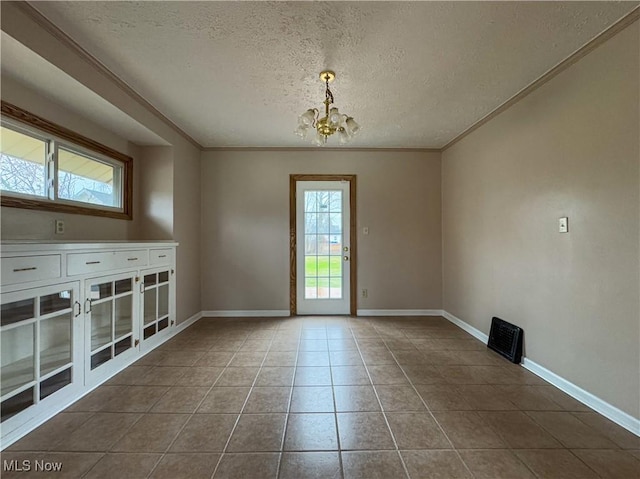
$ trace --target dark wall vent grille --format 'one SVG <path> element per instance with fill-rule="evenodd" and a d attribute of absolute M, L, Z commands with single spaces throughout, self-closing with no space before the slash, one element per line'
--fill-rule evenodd
<path fill-rule="evenodd" d="M 514 363 L 519 364 L 521 361 L 522 353 L 523 331 L 522 329 L 497 317 L 493 317 L 490 331 L 489 340 L 487 346 L 491 349 L 497 352 Z"/>

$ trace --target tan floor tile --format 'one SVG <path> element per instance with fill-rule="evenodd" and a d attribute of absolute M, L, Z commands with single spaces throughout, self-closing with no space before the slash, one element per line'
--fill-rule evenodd
<path fill-rule="evenodd" d="M 150 477 L 152 479 L 177 479 L 181 478 L 196 479 L 210 479 L 221 455 L 204 453 L 198 454 L 191 454 L 185 453 L 183 454 L 166 454 L 157 466 Z"/>
<path fill-rule="evenodd" d="M 250 454 L 224 454 L 214 476 L 214 479 L 239 479 L 243 478 L 260 479 L 276 479 L 279 458 L 279 454 L 275 453 L 252 453 Z"/>
<path fill-rule="evenodd" d="M 369 377 L 365 368 L 361 366 L 337 366 L 331 368 L 331 372 L 334 386 L 359 385 L 370 385 L 371 383 Z"/>
<path fill-rule="evenodd" d="M 455 448 L 461 449 L 496 448 L 505 448 L 505 443 L 476 412 L 470 411 L 438 411 L 433 413 L 436 419 Z"/>
<path fill-rule="evenodd" d="M 455 451 L 429 450 L 416 450 L 414 451 L 402 451 L 401 454 L 404 460 L 411 479 L 471 479 L 472 477 L 465 465 L 460 459 Z"/>
<path fill-rule="evenodd" d="M 571 451 L 602 477 L 606 479 L 629 479 L 640 478 L 640 461 L 625 451 L 615 450 L 581 449 L 575 449 Z"/>
<path fill-rule="evenodd" d="M 208 351 L 211 352 L 237 352 L 244 343 L 244 340 L 225 340 L 221 339 L 212 343 Z M 217 365 L 221 366 L 227 365 L 226 363 Z"/>
<path fill-rule="evenodd" d="M 484 376 L 479 369 L 481 367 L 465 366 L 438 366 L 437 369 L 449 384 L 460 385 L 489 384 Z"/>
<path fill-rule="evenodd" d="M 191 417 L 170 448 L 170 452 L 222 452 L 225 446 L 237 419 L 237 415 L 233 414 L 196 414 Z"/>
<path fill-rule="evenodd" d="M 142 380 L 140 386 L 170 386 L 175 385 L 179 378 L 183 376 L 187 372 L 188 368 L 186 367 L 164 366 L 155 366 Z"/>
<path fill-rule="evenodd" d="M 108 412 L 148 412 L 153 406 L 169 389 L 169 387 L 163 386 L 125 386 L 117 394 L 102 405 L 101 411 Z"/>
<path fill-rule="evenodd" d="M 294 387 L 292 395 L 290 412 L 295 413 L 304 412 L 308 413 L 319 412 L 334 412 L 335 408 L 334 406 L 333 389 L 329 386 L 312 386 L 310 387 Z"/>
<path fill-rule="evenodd" d="M 573 415 L 581 421 L 599 432 L 624 449 L 640 449 L 640 437 L 635 435 L 601 415 L 593 412 L 574 412 Z"/>
<path fill-rule="evenodd" d="M 303 451 L 338 450 L 336 426 L 336 419 L 334 414 L 313 413 L 311 414 L 291 414 L 288 420 L 284 446 L 284 449 L 288 451 Z"/>
<path fill-rule="evenodd" d="M 372 386 L 335 386 L 334 390 L 336 409 L 337 412 L 349 412 L 380 411 L 380 406 Z"/>
<path fill-rule="evenodd" d="M 267 354 L 263 363 L 263 367 L 291 367 L 295 366 L 297 355 L 296 350 L 290 351 L 277 351 L 272 348 Z"/>
<path fill-rule="evenodd" d="M 510 450 L 493 449 L 495 450 L 463 450 L 459 451 L 460 455 L 471 471 L 476 479 L 536 479 L 533 474 Z"/>
<path fill-rule="evenodd" d="M 302 339 L 299 343 L 299 351 L 304 352 L 315 352 L 328 351 L 328 343 L 326 339 Z"/>
<path fill-rule="evenodd" d="M 253 383 L 258 373 L 259 369 L 258 367 L 229 367 L 224 370 L 216 383 L 216 387 L 219 386 L 252 386 Z"/>
<path fill-rule="evenodd" d="M 194 365 L 200 367 L 226 367 L 233 357 L 235 353 L 232 351 L 229 350 L 225 351 L 210 351 L 206 353 L 198 359 Z"/>
<path fill-rule="evenodd" d="M 298 348 L 298 339 L 287 339 L 281 340 L 275 339 L 272 343 L 269 349 L 270 354 L 274 352 L 285 352 L 294 353 L 294 359 L 297 355 L 296 353 Z"/>
<path fill-rule="evenodd" d="M 240 348 L 239 351 L 245 351 L 254 352 L 258 351 L 260 352 L 264 352 L 268 351 L 271 344 L 271 340 L 263 339 L 247 339 L 244 343 Z"/>
<path fill-rule="evenodd" d="M 280 472 L 279 479 L 341 479 L 341 471 L 340 458 L 338 452 L 285 452 L 282 456 L 280 467 Z"/>
<path fill-rule="evenodd" d="M 291 387 L 254 387 L 251 391 L 247 402 L 243 411 L 245 413 L 284 413 L 288 412 L 289 401 L 291 393 Z"/>
<path fill-rule="evenodd" d="M 114 452 L 155 452 L 164 453 L 172 442 L 188 419 L 190 415 L 184 414 L 145 414 L 136 422 L 116 444 L 112 446 L 110 450 Z"/>
<path fill-rule="evenodd" d="M 456 386 L 436 384 L 434 385 L 415 385 L 419 395 L 424 399 L 430 411 L 462 411 L 475 409 L 465 400 L 464 395 L 460 392 Z"/>
<path fill-rule="evenodd" d="M 204 351 L 184 350 L 173 350 L 170 354 L 164 357 L 159 361 L 158 361 L 157 365 L 162 366 L 178 366 L 189 367 L 194 365 L 205 353 Z"/>
<path fill-rule="evenodd" d="M 292 386 L 295 371 L 295 367 L 262 367 L 255 382 L 255 386 L 261 387 L 268 386 Z"/>
<path fill-rule="evenodd" d="M 478 413 L 490 426 L 504 440 L 508 447 L 516 449 L 525 449 L 560 448 L 563 446 L 547 432 L 530 418 L 520 411 L 506 412 L 482 411 Z"/>
<path fill-rule="evenodd" d="M 385 347 L 385 348 L 367 350 L 365 349 L 361 351 L 362 357 L 364 361 L 368 366 L 377 365 L 396 365 L 396 359 L 392 353 Z M 405 353 L 405 351 L 402 351 L 397 354 Z"/>
<path fill-rule="evenodd" d="M 426 411 L 425 406 L 420 397 L 411 386 L 393 385 L 377 385 L 375 388 L 383 408 L 386 412 L 401 411 Z"/>
<path fill-rule="evenodd" d="M 496 410 L 501 411 L 518 410 L 515 404 L 508 400 L 506 396 L 496 386 L 490 385 L 461 385 L 456 388 L 464 398 L 465 402 L 470 405 L 472 409 L 482 411 Z"/>
<path fill-rule="evenodd" d="M 446 378 L 435 367 L 420 365 L 407 365 L 402 367 L 412 383 L 417 386 L 420 385 L 447 384 Z"/>
<path fill-rule="evenodd" d="M 572 448 L 607 449 L 614 449 L 618 447 L 604 436 L 592 428 L 582 422 L 568 412 L 534 412 L 527 412 L 527 414 L 562 443 L 565 447 Z"/>
<path fill-rule="evenodd" d="M 328 351 L 299 351 L 297 361 L 297 367 L 328 367 L 330 364 Z"/>
<path fill-rule="evenodd" d="M 407 477 L 398 454 L 396 451 L 354 451 L 354 452 L 341 452 L 344 475 L 344 479 L 398 479 Z"/>
<path fill-rule="evenodd" d="M 250 391 L 250 387 L 221 387 L 215 386 L 208 393 L 200 405 L 197 411 L 199 413 L 240 413 Z"/>
<path fill-rule="evenodd" d="M 94 412 L 101 411 L 105 405 L 122 393 L 128 387 L 120 385 L 114 386 L 106 385 L 102 385 L 91 392 L 73 404 L 64 411 L 67 412 Z"/>
<path fill-rule="evenodd" d="M 86 412 L 62 412 L 51 419 L 15 443 L 7 449 L 11 451 L 44 451 L 49 450 L 62 437 L 67 436 L 87 421 L 94 414 Z"/>
<path fill-rule="evenodd" d="M 111 479 L 115 478 L 142 479 L 147 477 L 155 465 L 161 458 L 160 454 L 109 453 L 105 455 L 84 477 L 88 479 Z"/>
<path fill-rule="evenodd" d="M 397 365 L 387 364 L 389 365 L 382 364 L 384 365 L 368 365 L 368 370 L 374 385 L 408 385 L 409 383 L 402 370 Z"/>
<path fill-rule="evenodd" d="M 211 387 L 224 369 L 220 367 L 194 367 L 187 368 L 187 371 L 176 381 L 175 386 L 201 387 Z"/>
<path fill-rule="evenodd" d="M 280 451 L 282 442 L 286 418 L 286 414 L 242 414 L 236 428 L 233 433 L 227 449 L 228 452 L 263 452 Z"/>
<path fill-rule="evenodd" d="M 499 394 L 519 409 L 525 411 L 561 411 L 564 409 L 546 395 L 541 392 L 539 386 L 523 385 L 499 385 L 493 387 Z"/>
<path fill-rule="evenodd" d="M 347 351 L 351 350 L 353 351 L 357 351 L 357 347 L 355 341 L 349 338 L 344 339 L 329 339 L 328 342 L 329 351 L 335 352 L 342 351 Z"/>
<path fill-rule="evenodd" d="M 261 366 L 262 363 L 266 355 L 266 351 L 239 351 L 233 358 L 229 364 L 230 367 L 240 367 Z"/>
<path fill-rule="evenodd" d="M 515 450 L 514 452 L 521 461 L 539 477 L 547 479 L 594 479 L 598 477 L 594 472 L 568 450 L 564 449 L 542 449 L 525 450 Z"/>
<path fill-rule="evenodd" d="M 572 412 L 593 412 L 591 409 L 554 386 L 546 385 L 541 385 L 539 391 L 561 406 L 564 410 Z"/>
<path fill-rule="evenodd" d="M 97 413 L 67 436 L 63 436 L 57 443 L 53 445 L 52 449 L 58 451 L 106 451 L 123 436 L 136 421 L 140 418 L 140 414 L 124 413 Z"/>
<path fill-rule="evenodd" d="M 332 386 L 331 369 L 327 367 L 297 367 L 296 369 L 294 386 Z"/>
<path fill-rule="evenodd" d="M 392 438 L 383 416 L 381 413 L 365 412 L 367 413 L 338 413 L 338 430 L 340 441 L 340 446 L 342 450 L 363 450 L 386 449 L 394 449 L 394 444 Z"/>
<path fill-rule="evenodd" d="M 331 366 L 362 366 L 363 362 L 359 352 L 356 350 L 340 350 L 336 351 L 331 351 L 329 352 Z"/>
<path fill-rule="evenodd" d="M 387 418 L 399 449 L 431 449 L 435 448 L 446 449 L 451 448 L 451 445 L 429 413 L 403 412 L 398 412 L 394 413 L 387 413 Z"/>
<path fill-rule="evenodd" d="M 139 366 L 137 363 L 128 367 L 105 383 L 105 385 L 143 385 L 146 378 L 153 368 L 153 366 Z"/>
<path fill-rule="evenodd" d="M 193 413 L 196 409 L 208 391 L 208 388 L 188 387 L 172 387 L 155 403 L 150 412 L 159 413 Z"/>
<path fill-rule="evenodd" d="M 104 453 L 91 453 L 87 452 L 73 453 L 66 453 L 62 452 L 56 453 L 28 452 L 22 452 L 18 451 L 14 452 L 3 451 L 1 455 L 2 466 L 1 479 L 25 479 L 29 477 L 34 477 L 46 479 L 60 478 L 68 479 L 81 478 L 88 471 L 103 457 Z M 43 467 L 44 463 L 49 463 L 51 468 L 55 468 L 48 472 L 38 469 L 36 472 L 36 461 Z"/>

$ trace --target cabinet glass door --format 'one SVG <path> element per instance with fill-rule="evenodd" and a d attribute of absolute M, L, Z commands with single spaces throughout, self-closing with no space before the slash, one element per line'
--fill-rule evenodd
<path fill-rule="evenodd" d="M 144 272 L 143 279 L 143 331 L 142 335 L 143 341 L 148 339 L 163 330 L 169 327 L 171 311 L 170 304 L 171 300 L 170 291 L 171 284 L 170 282 L 171 274 L 170 269 L 159 269 L 161 270 L 148 271 Z"/>
<path fill-rule="evenodd" d="M 1 418 L 3 422 L 22 411 L 70 384 L 81 380 L 81 374 L 75 371 L 80 360 L 82 339 L 82 322 L 76 319 L 80 314 L 79 291 L 79 282 L 22 291 L 3 295 L 0 320 L 1 356 L 0 388 Z"/>
<path fill-rule="evenodd" d="M 87 318 L 90 333 L 89 370 L 93 370 L 115 358 L 122 353 L 134 347 L 133 328 L 134 294 L 134 286 L 136 279 L 134 272 L 129 274 L 88 280 L 86 284 Z"/>

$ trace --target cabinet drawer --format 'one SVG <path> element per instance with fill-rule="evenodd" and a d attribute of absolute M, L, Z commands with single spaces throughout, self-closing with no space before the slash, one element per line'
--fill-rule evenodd
<path fill-rule="evenodd" d="M 115 252 L 94 252 L 90 253 L 75 253 L 67 255 L 67 275 L 77 275 L 95 272 L 100 272 L 119 268 L 116 257 Z"/>
<path fill-rule="evenodd" d="M 1 263 L 2 285 L 14 284 L 37 281 L 53 278 L 57 278 L 61 276 L 61 255 L 43 255 L 41 256 L 31 256 L 2 258 Z"/>
<path fill-rule="evenodd" d="M 173 262 L 174 254 L 174 250 L 170 248 L 165 249 L 151 249 L 149 253 L 149 265 L 155 265 L 166 264 L 171 265 Z"/>
<path fill-rule="evenodd" d="M 144 266 L 148 265 L 148 250 L 134 250 L 130 251 L 120 251 L 116 252 L 116 261 L 119 268 L 126 268 L 133 267 Z"/>

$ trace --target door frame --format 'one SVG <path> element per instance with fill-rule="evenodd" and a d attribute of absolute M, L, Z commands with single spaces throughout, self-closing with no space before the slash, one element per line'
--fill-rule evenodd
<path fill-rule="evenodd" d="M 297 315 L 297 218 L 296 185 L 298 181 L 346 181 L 349 183 L 350 237 L 350 313 L 353 317 L 357 315 L 357 246 L 356 197 L 356 175 L 316 174 L 290 174 L 290 189 L 289 193 L 290 211 L 290 315 Z"/>

